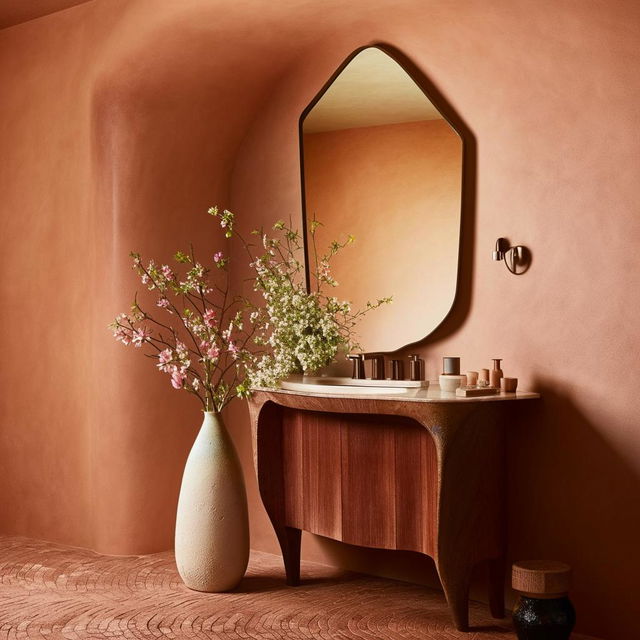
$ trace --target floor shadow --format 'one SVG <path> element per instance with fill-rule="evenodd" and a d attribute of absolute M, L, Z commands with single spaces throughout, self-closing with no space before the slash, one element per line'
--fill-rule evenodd
<path fill-rule="evenodd" d="M 497 634 L 502 634 L 509 635 L 514 633 L 513 628 L 504 626 L 490 625 L 480 625 L 476 626 L 470 625 L 469 629 L 472 632 L 488 633 Z"/>
<path fill-rule="evenodd" d="M 347 572 L 333 576 L 322 577 L 302 578 L 299 586 L 295 587 L 289 587 L 285 582 L 285 575 L 283 570 L 281 576 L 269 575 L 245 576 L 240 583 L 233 591 L 233 593 L 249 593 L 279 591 L 286 589 L 303 589 L 306 587 L 328 587 L 344 584 L 362 577 L 355 573 Z"/>

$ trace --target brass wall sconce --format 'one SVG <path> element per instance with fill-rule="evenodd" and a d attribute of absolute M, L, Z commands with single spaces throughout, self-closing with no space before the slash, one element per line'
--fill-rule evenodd
<path fill-rule="evenodd" d="M 531 254 L 527 247 L 520 245 L 510 246 L 509 242 L 504 238 L 498 238 L 495 245 L 495 249 L 492 253 L 492 259 L 495 261 L 503 261 L 509 272 L 515 275 L 522 275 L 529 269 L 531 262 Z"/>

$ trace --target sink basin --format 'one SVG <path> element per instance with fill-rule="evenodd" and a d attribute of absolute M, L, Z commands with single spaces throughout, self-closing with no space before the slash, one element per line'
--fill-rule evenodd
<path fill-rule="evenodd" d="M 327 377 L 297 376 L 281 382 L 281 389 L 295 391 L 352 395 L 393 395 L 413 393 L 419 390 L 428 388 L 428 381 L 371 380 L 357 380 L 341 377 Z"/>
<path fill-rule="evenodd" d="M 348 395 L 373 395 L 404 394 L 414 390 L 405 388 L 383 387 L 378 386 L 374 387 L 338 385 L 318 384 L 298 382 L 282 381 L 281 388 L 286 390 L 297 391 L 323 393 L 332 393 Z"/>

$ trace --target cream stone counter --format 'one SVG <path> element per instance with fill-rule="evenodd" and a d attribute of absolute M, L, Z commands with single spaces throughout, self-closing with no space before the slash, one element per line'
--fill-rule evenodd
<path fill-rule="evenodd" d="M 528 391 L 502 392 L 496 395 L 466 398 L 456 396 L 455 392 L 443 392 L 437 382 L 430 382 L 428 389 L 420 388 L 412 389 L 384 390 L 374 387 L 363 387 L 368 391 L 361 391 L 361 388 L 349 387 L 347 392 L 336 385 L 306 385 L 308 390 L 275 389 L 263 388 L 257 388 L 256 391 L 289 395 L 315 397 L 387 400 L 426 403 L 458 403 L 481 402 L 500 402 L 518 400 L 531 400 L 540 398 L 540 394 Z M 300 383 L 301 388 L 304 383 Z"/>

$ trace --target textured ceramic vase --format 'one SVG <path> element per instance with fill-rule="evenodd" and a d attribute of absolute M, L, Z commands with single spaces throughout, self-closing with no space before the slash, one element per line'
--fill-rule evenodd
<path fill-rule="evenodd" d="M 237 453 L 220 415 L 214 412 L 205 412 L 202 426 L 186 462 L 180 493 L 177 512 L 175 542 L 175 554 L 178 571 L 185 584 L 191 589 L 207 592 L 219 592 L 231 590 L 239 583 L 246 570 L 249 554 L 249 536 L 247 502 L 243 474 Z"/>
<path fill-rule="evenodd" d="M 576 615 L 573 606 L 568 597 L 545 599 L 523 596 L 517 602 L 513 611 L 513 621 L 517 634 L 518 640 L 568 640 L 575 625 Z"/>

